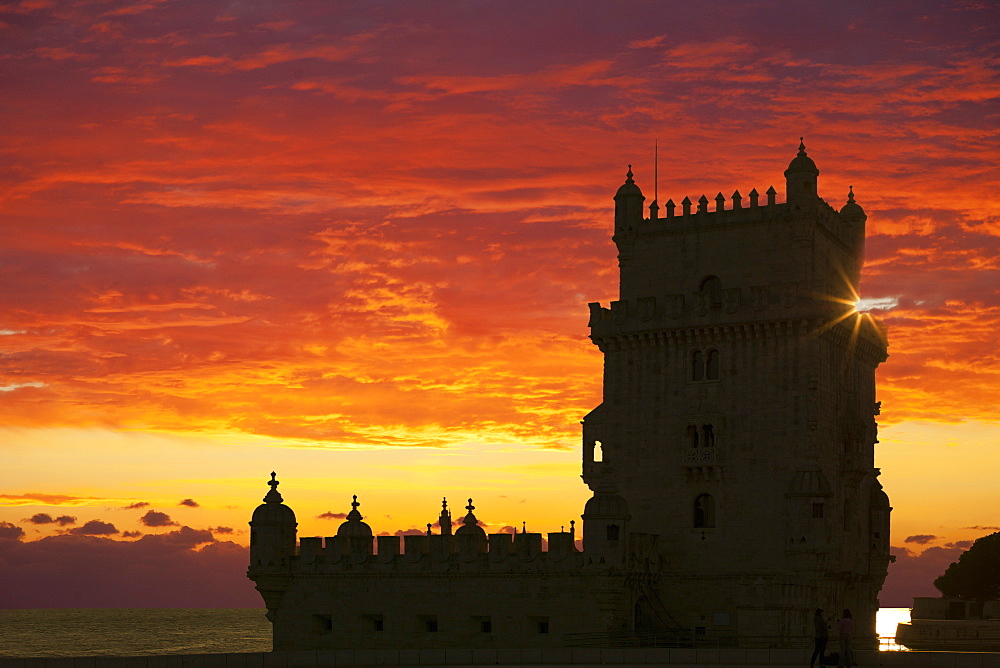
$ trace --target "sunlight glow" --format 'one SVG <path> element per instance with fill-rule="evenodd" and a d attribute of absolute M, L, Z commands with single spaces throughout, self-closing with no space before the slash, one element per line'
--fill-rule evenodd
<path fill-rule="evenodd" d="M 855 307 L 858 312 L 880 311 L 888 311 L 897 307 L 899 303 L 899 296 L 891 296 L 887 297 L 879 297 L 861 298 L 857 301 Z"/>

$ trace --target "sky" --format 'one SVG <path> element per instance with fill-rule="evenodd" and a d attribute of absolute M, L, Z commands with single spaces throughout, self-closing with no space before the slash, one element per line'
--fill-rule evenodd
<path fill-rule="evenodd" d="M 888 328 L 890 359 L 878 370 L 881 480 L 892 500 L 895 555 L 881 604 L 907 606 L 912 595 L 935 595 L 929 582 L 974 539 L 1000 529 L 1000 451 L 1000 172 L 998 168 L 998 5 L 965 0 L 860 2 L 254 2 L 26 0 L 0 4 L 0 354 L 0 578 L 17 584 L 0 593 L 0 607 L 256 607 L 262 603 L 244 576 L 249 517 L 274 469 L 303 535 L 331 535 L 356 494 L 375 533 L 418 531 L 434 520 L 444 496 L 459 515 L 470 496 L 488 530 L 557 531 L 579 517 L 589 493 L 580 480 L 579 420 L 600 402 L 602 358 L 587 338 L 588 303 L 617 297 L 612 197 L 631 163 L 639 186 L 653 198 L 653 142 L 659 142 L 659 201 L 775 187 L 783 200 L 783 175 L 801 137 L 821 171 L 818 194 L 839 209 L 850 185 L 869 216 L 862 296 Z"/>

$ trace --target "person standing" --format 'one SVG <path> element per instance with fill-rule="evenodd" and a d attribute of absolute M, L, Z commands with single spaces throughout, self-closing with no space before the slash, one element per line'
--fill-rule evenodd
<path fill-rule="evenodd" d="M 842 618 L 837 622 L 837 629 L 839 634 L 840 646 L 840 654 L 838 666 L 842 668 L 847 668 L 854 665 L 851 647 L 851 637 L 854 625 L 850 609 L 844 609 Z"/>
<path fill-rule="evenodd" d="M 825 650 L 828 640 L 828 626 L 823 616 L 823 609 L 816 609 L 814 616 L 814 650 L 810 662 L 810 668 L 813 668 L 817 661 L 820 666 L 824 665 L 824 660 Z"/>

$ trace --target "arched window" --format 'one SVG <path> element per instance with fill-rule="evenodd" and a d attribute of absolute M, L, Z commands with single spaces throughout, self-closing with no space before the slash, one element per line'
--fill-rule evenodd
<path fill-rule="evenodd" d="M 706 306 L 711 309 L 718 309 L 722 307 L 722 293 L 721 282 L 719 278 L 715 276 L 709 276 L 702 281 L 700 288 L 701 291 L 706 294 Z"/>
<path fill-rule="evenodd" d="M 695 448 L 699 447 L 699 435 L 697 427 L 694 425 L 688 425 L 686 429 L 685 436 L 686 446 L 689 448 Z"/>
<path fill-rule="evenodd" d="M 597 463 L 603 462 L 603 447 L 601 441 L 595 441 L 593 447 L 593 461 Z"/>
<path fill-rule="evenodd" d="M 694 528 L 713 528 L 716 524 L 714 498 L 708 494 L 702 494 L 697 497 L 694 503 L 694 513 L 693 524 Z"/>
<path fill-rule="evenodd" d="M 691 360 L 691 379 L 695 381 L 703 380 L 705 376 L 704 354 L 699 350 L 692 351 Z"/>
<path fill-rule="evenodd" d="M 615 524 L 607 525 L 607 540 L 610 542 L 619 540 L 619 526 Z"/>
<path fill-rule="evenodd" d="M 720 356 L 718 350 L 714 349 L 707 350 L 706 363 L 705 378 L 709 380 L 715 380 L 719 379 Z"/>
<path fill-rule="evenodd" d="M 702 428 L 704 439 L 704 447 L 715 447 L 715 439 L 714 426 L 711 424 L 704 424 Z"/>

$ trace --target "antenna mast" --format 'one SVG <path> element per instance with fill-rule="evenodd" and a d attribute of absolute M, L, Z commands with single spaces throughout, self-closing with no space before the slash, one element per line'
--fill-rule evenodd
<path fill-rule="evenodd" d="M 658 139 L 654 139 L 654 202 L 658 203 Z"/>

